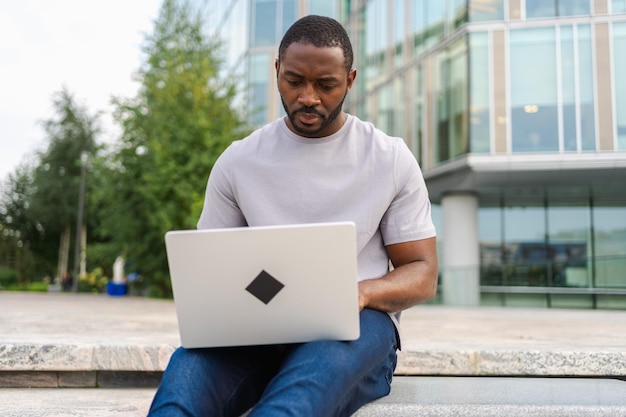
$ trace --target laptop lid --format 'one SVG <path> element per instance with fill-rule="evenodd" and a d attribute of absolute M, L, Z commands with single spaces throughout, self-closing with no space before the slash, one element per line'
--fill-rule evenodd
<path fill-rule="evenodd" d="M 325 339 L 354 340 L 359 337 L 356 230 L 353 222 L 329 223 L 202 230 L 171 231 L 164 235 L 182 346 L 187 348 L 255 345 L 302 342 Z"/>

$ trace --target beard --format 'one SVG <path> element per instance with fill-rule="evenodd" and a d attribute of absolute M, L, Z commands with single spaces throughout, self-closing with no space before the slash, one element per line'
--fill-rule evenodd
<path fill-rule="evenodd" d="M 336 108 L 334 109 L 326 116 L 322 114 L 313 107 L 304 106 L 289 113 L 289 109 L 281 96 L 281 101 L 288 118 L 289 119 L 294 130 L 305 137 L 312 137 L 322 131 L 335 120 L 341 113 L 344 101 L 348 93 L 346 93 Z M 296 115 L 300 113 L 314 114 L 320 117 L 322 120 L 320 127 L 314 130 L 304 129 L 296 124 Z"/>

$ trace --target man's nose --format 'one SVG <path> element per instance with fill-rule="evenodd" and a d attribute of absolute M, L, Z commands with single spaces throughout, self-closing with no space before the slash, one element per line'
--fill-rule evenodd
<path fill-rule="evenodd" d="M 305 84 L 299 98 L 299 101 L 302 105 L 310 107 L 319 104 L 320 100 L 316 90 L 312 83 L 305 83 Z"/>

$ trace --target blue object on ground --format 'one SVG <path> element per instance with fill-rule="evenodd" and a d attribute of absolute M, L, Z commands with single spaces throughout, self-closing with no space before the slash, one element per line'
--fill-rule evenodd
<path fill-rule="evenodd" d="M 123 296 L 127 294 L 127 284 L 123 283 L 119 283 L 109 282 L 107 284 L 107 294 L 111 296 Z"/>

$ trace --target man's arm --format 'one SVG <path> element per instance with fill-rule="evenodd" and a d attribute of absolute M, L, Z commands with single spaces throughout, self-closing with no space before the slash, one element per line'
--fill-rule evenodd
<path fill-rule="evenodd" d="M 435 297 L 438 278 L 438 267 L 436 247 L 436 237 L 390 245 L 386 247 L 389 258 L 395 268 L 382 278 L 366 280 L 359 282 L 359 307 L 361 311 L 365 307 L 387 312 L 398 312 Z"/>

